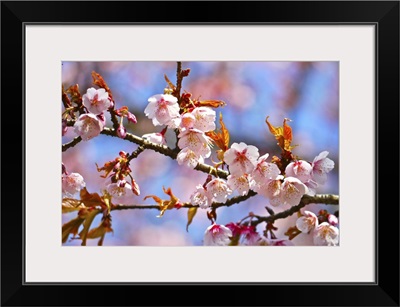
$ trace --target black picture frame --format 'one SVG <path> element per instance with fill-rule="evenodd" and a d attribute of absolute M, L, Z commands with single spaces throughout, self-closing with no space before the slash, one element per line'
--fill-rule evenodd
<path fill-rule="evenodd" d="M 201 1 L 177 2 L 163 1 L 2 1 L 1 6 L 1 201 L 1 306 L 212 306 L 399 306 L 399 184 L 398 179 L 399 159 L 399 1 Z M 339 283 L 303 284 L 223 283 L 160 283 L 110 284 L 106 283 L 86 284 L 26 284 L 24 278 L 24 189 L 27 184 L 24 178 L 25 164 L 24 97 L 24 27 L 28 23 L 58 24 L 81 23 L 130 23 L 201 24 L 206 23 L 231 25 L 238 24 L 375 24 L 376 34 L 376 127 L 375 131 L 376 211 L 376 283 Z"/>

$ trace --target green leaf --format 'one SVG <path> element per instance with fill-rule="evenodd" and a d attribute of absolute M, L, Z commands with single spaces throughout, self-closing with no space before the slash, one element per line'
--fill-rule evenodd
<path fill-rule="evenodd" d="M 189 209 L 188 210 L 188 221 L 186 226 L 186 230 L 188 233 L 188 228 L 191 223 L 192 223 L 193 219 L 197 212 L 198 207 L 193 207 Z"/>

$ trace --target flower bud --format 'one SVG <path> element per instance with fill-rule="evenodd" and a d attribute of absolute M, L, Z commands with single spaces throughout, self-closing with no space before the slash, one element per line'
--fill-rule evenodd
<path fill-rule="evenodd" d="M 121 124 L 123 123 L 121 123 L 118 128 L 117 131 L 118 138 L 119 137 L 123 139 L 126 137 L 126 130 L 124 126 Z"/>

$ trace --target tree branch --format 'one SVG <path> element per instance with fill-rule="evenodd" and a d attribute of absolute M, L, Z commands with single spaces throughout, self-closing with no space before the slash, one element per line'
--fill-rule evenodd
<path fill-rule="evenodd" d="M 180 94 L 182 86 L 183 77 L 182 72 L 182 64 L 179 60 L 177 63 L 177 71 L 176 75 L 177 79 L 176 86 L 176 97 L 178 100 L 178 104 L 180 101 Z"/>
<path fill-rule="evenodd" d="M 255 216 L 256 220 L 251 223 L 252 226 L 255 226 L 263 222 L 269 223 L 273 223 L 276 219 L 282 219 L 290 216 L 297 212 L 308 204 L 315 203 L 319 203 L 329 205 L 339 205 L 339 195 L 324 194 L 320 194 L 314 196 L 304 195 L 299 204 L 299 205 L 294 206 L 287 210 L 265 217 Z"/>
<path fill-rule="evenodd" d="M 339 195 L 323 194 L 318 195 L 312 196 L 304 195 L 300 202 L 300 204 L 289 209 L 276 214 L 271 215 L 267 217 L 258 216 L 254 216 L 257 220 L 253 221 L 251 225 L 255 226 L 263 222 L 272 223 L 276 220 L 285 218 L 295 213 L 308 204 L 315 203 L 320 203 L 328 205 L 339 205 Z M 243 196 L 239 196 L 228 199 L 225 203 L 213 203 L 212 208 L 228 207 L 246 200 L 251 197 L 257 195 L 257 193 L 253 191 L 249 191 L 247 195 Z M 147 209 L 154 209 L 161 210 L 161 207 L 158 205 L 115 205 L 111 210 Z M 198 208 L 199 206 L 188 203 L 183 203 L 180 208 Z"/>
<path fill-rule="evenodd" d="M 62 145 L 62 152 L 64 152 L 68 149 L 75 146 L 77 144 L 81 141 L 82 141 L 82 139 L 79 135 L 78 137 L 76 137 L 71 141 Z"/>

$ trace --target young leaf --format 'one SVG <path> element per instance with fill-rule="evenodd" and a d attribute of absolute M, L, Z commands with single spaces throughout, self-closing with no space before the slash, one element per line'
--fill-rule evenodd
<path fill-rule="evenodd" d="M 295 146 L 291 146 L 292 138 L 292 130 L 290 126 L 286 123 L 291 120 L 287 118 L 284 119 L 282 127 L 276 127 L 271 124 L 268 120 L 269 116 L 266 117 L 266 122 L 270 131 L 275 137 L 278 142 L 278 146 L 284 151 L 290 152 Z"/>
<path fill-rule="evenodd" d="M 69 236 L 69 234 L 72 234 L 74 237 L 78 232 L 79 228 L 84 221 L 86 219 L 79 216 L 75 218 L 64 224 L 63 223 L 62 230 L 62 243 L 65 243 L 67 240 Z"/>
<path fill-rule="evenodd" d="M 163 200 L 157 196 L 155 195 L 149 195 L 144 198 L 144 200 L 148 199 L 149 198 L 153 198 L 158 204 L 160 208 L 160 214 L 156 217 L 162 217 L 167 209 L 168 210 L 175 208 L 178 203 L 179 203 L 179 199 L 172 193 L 171 188 L 165 189 L 163 186 L 163 189 L 164 193 L 170 196 L 170 200 Z"/>
<path fill-rule="evenodd" d="M 223 121 L 222 113 L 220 113 L 220 120 L 219 118 L 220 126 L 220 130 L 217 132 L 214 131 L 208 132 L 205 134 L 210 137 L 222 151 L 222 156 L 225 151 L 229 149 L 229 147 L 230 137 L 229 132 L 225 125 Z M 220 153 L 219 156 L 221 155 Z"/>
<path fill-rule="evenodd" d="M 218 100 L 205 100 L 197 102 L 197 105 L 202 106 L 212 107 L 215 108 L 222 107 L 226 106 L 226 103 L 224 101 Z"/>
<path fill-rule="evenodd" d="M 74 85 L 69 87 L 65 92 L 71 96 L 71 101 L 79 106 L 83 105 L 82 104 L 82 97 L 79 91 L 79 87 L 78 84 L 76 84 Z"/>
<path fill-rule="evenodd" d="M 84 221 L 83 226 L 83 230 L 79 233 L 79 237 L 83 240 L 82 241 L 81 245 L 84 246 L 86 245 L 86 241 L 88 232 L 93 221 L 96 215 L 101 212 L 101 210 L 95 209 L 88 213 Z"/>
<path fill-rule="evenodd" d="M 99 86 L 100 88 L 104 88 L 108 93 L 111 100 L 113 102 L 112 93 L 110 89 L 102 76 L 98 73 L 94 71 L 92 71 L 93 84 Z"/>
<path fill-rule="evenodd" d="M 103 167 L 99 167 L 97 163 L 96 162 L 96 167 L 98 172 L 104 171 L 105 172 L 104 175 L 100 175 L 100 177 L 105 178 L 107 178 L 109 174 L 113 171 L 115 166 L 117 163 L 117 161 L 108 161 L 110 162 L 106 162 Z"/>
<path fill-rule="evenodd" d="M 197 212 L 198 207 L 193 207 L 189 209 L 188 210 L 188 221 L 186 226 L 186 230 L 188 233 L 188 228 L 191 223 L 192 223 L 193 219 Z"/>
<path fill-rule="evenodd" d="M 287 231 L 283 234 L 289 237 L 287 238 L 290 240 L 292 240 L 293 239 L 302 232 L 295 226 L 292 227 L 289 227 Z"/>
<path fill-rule="evenodd" d="M 80 209 L 85 208 L 84 204 L 79 200 L 71 198 L 63 198 L 62 201 L 62 213 L 67 213 L 80 210 Z"/>
<path fill-rule="evenodd" d="M 176 90 L 176 86 L 171 82 L 167 76 L 167 75 L 164 74 L 164 78 L 171 90 L 175 91 Z"/>
<path fill-rule="evenodd" d="M 106 208 L 107 206 L 104 202 L 102 198 L 96 193 L 89 193 L 86 188 L 85 186 L 80 192 L 81 202 L 87 207 L 94 207 L 99 206 L 103 208 Z"/>

